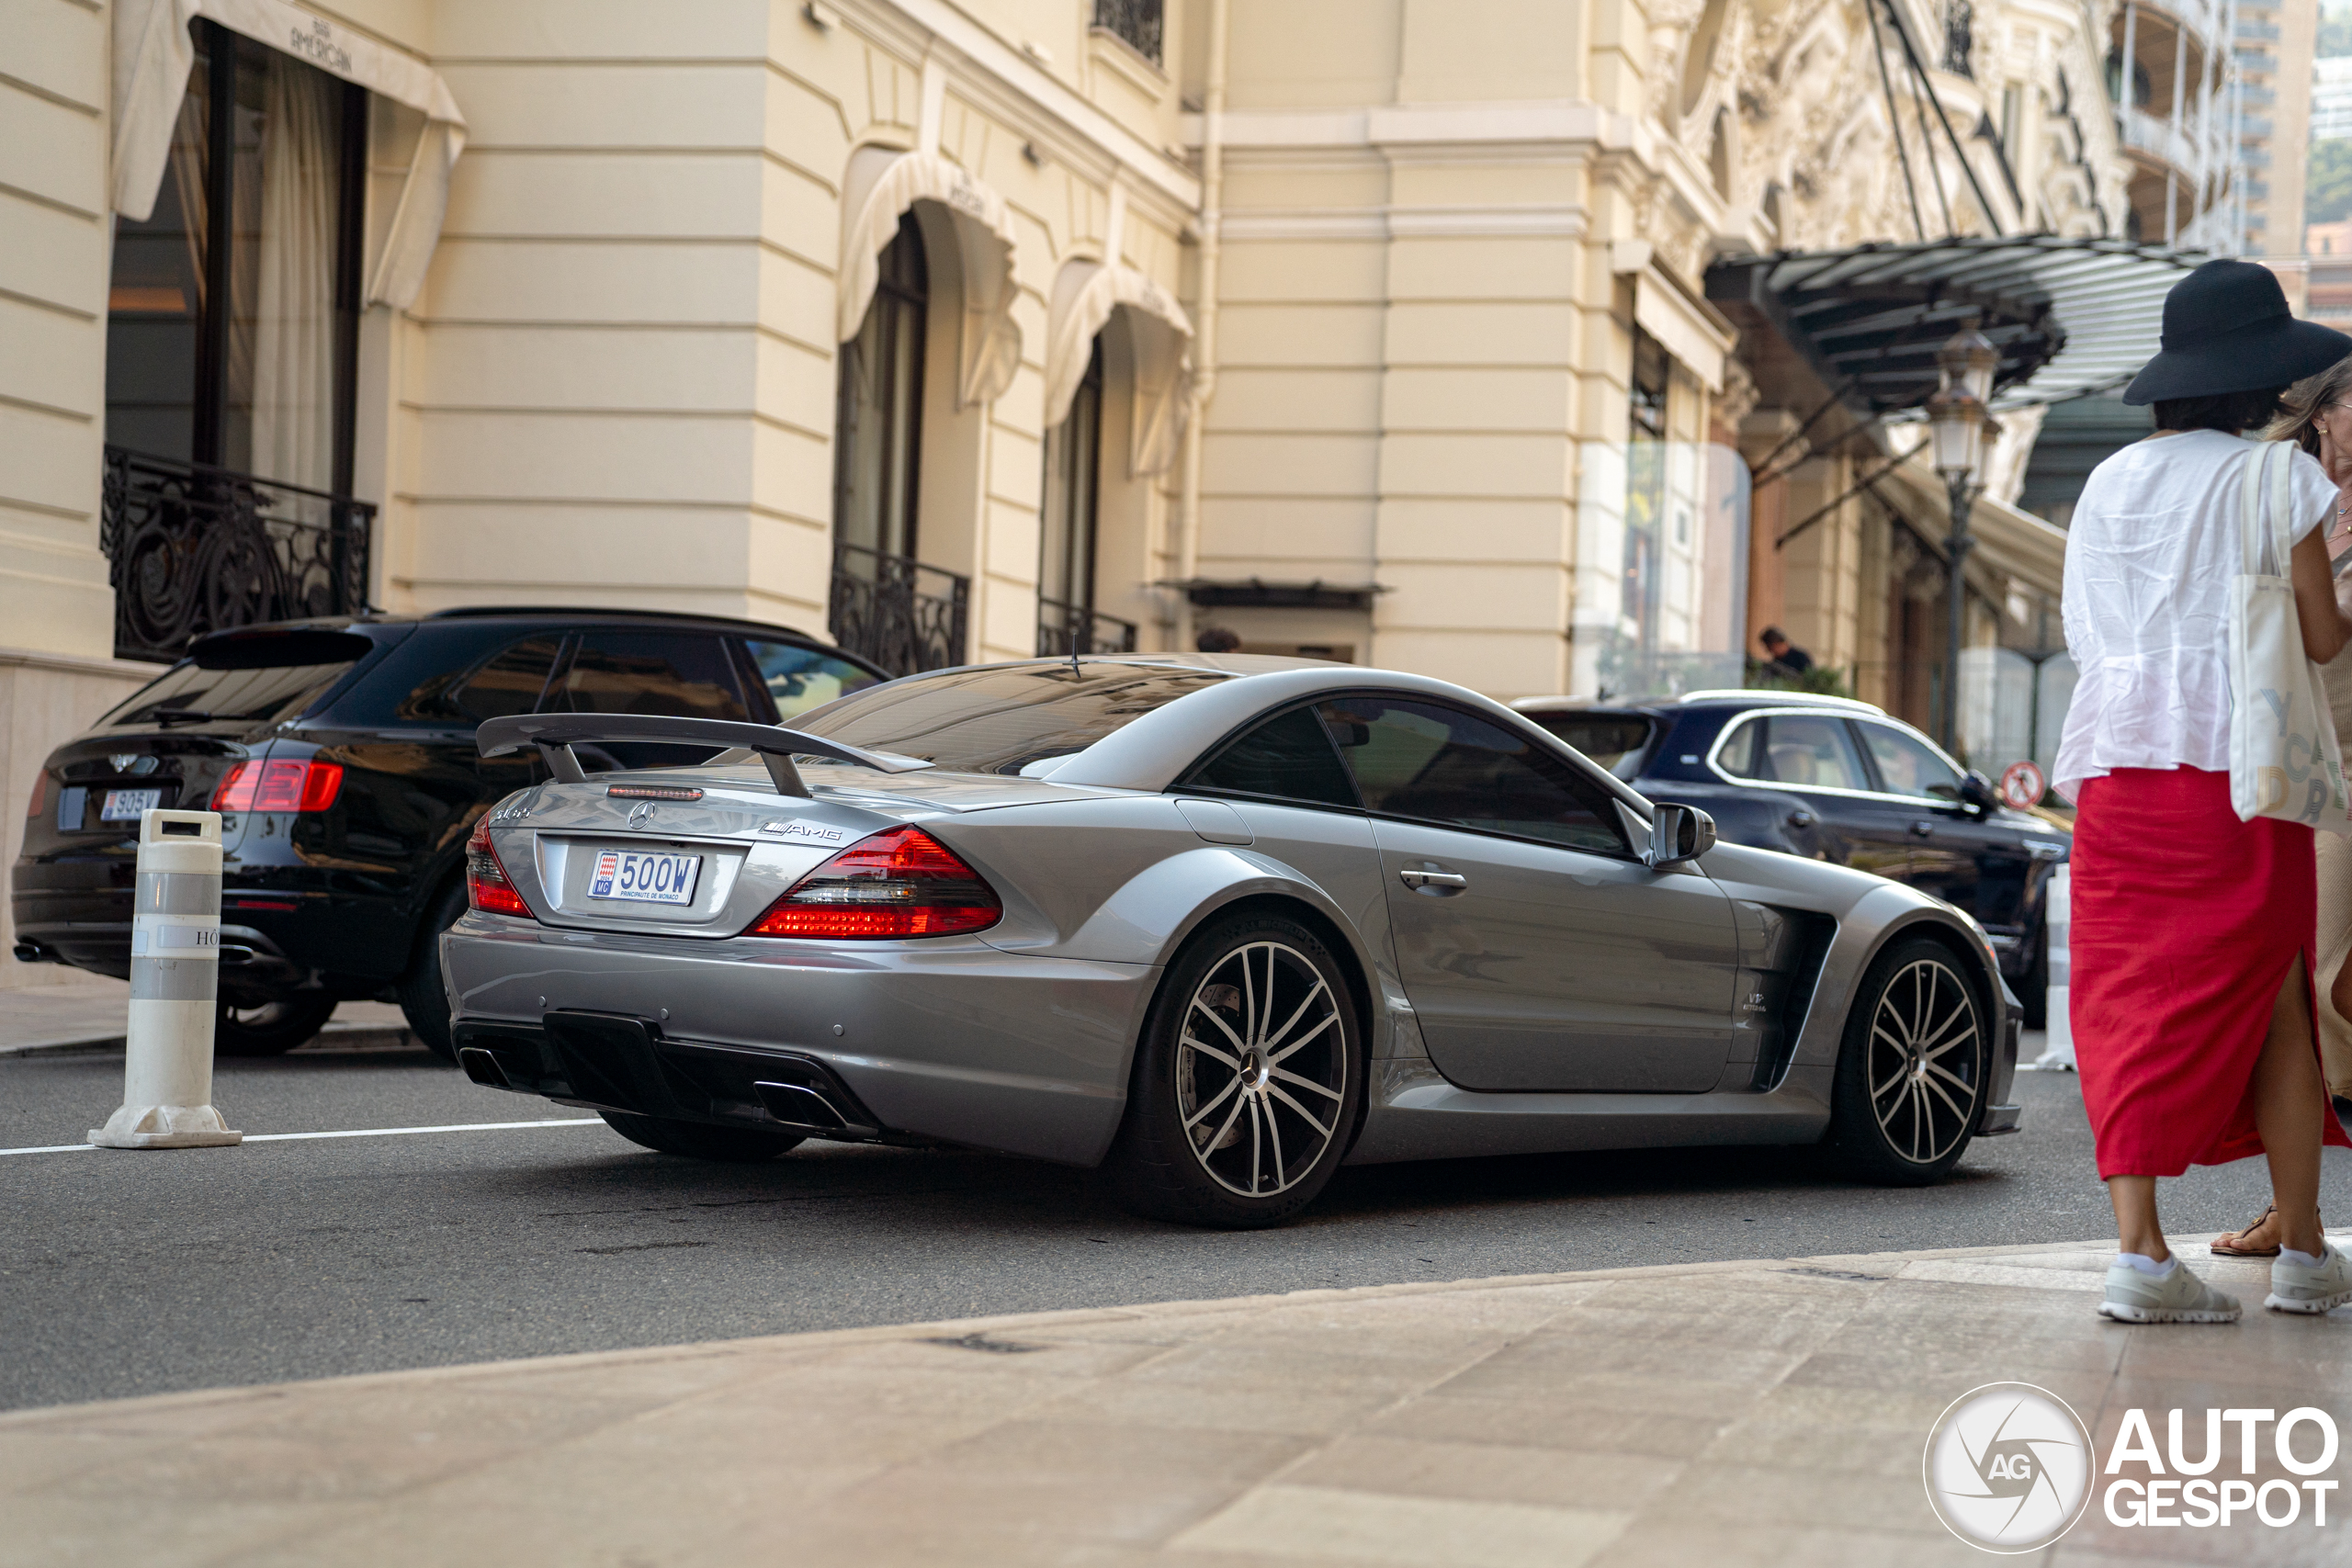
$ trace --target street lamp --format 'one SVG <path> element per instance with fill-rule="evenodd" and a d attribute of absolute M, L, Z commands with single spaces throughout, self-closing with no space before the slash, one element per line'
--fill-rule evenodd
<path fill-rule="evenodd" d="M 1947 483 L 1950 524 L 1947 544 L 1950 585 L 1947 668 L 1940 719 L 1940 739 L 1947 750 L 1957 752 L 1959 687 L 1965 605 L 1964 561 L 1973 543 L 1969 532 L 1969 515 L 1986 443 L 1998 433 L 1986 406 L 2000 357 L 1998 349 L 1978 331 L 1979 318 L 1971 315 L 1938 353 L 1941 387 L 1927 402 L 1934 467 Z"/>

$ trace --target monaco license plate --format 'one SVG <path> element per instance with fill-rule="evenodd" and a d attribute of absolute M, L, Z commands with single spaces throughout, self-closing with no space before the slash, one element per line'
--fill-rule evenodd
<path fill-rule="evenodd" d="M 614 851 L 598 852 L 587 891 L 591 899 L 685 905 L 692 901 L 701 862 L 699 855 Z"/>
<path fill-rule="evenodd" d="M 138 821 L 145 810 L 158 808 L 163 793 L 160 788 L 110 789 L 105 795 L 99 817 L 102 822 Z"/>

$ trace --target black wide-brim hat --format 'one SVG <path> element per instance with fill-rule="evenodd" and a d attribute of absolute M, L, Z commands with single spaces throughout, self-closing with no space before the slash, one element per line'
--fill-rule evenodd
<path fill-rule="evenodd" d="M 2280 388 L 2328 368 L 2352 354 L 2352 336 L 2291 315 L 2278 277 L 2265 265 L 2219 258 L 2201 265 L 2171 288 L 2164 304 L 2161 352 L 2143 367 L 2123 394 L 2123 402 L 2133 405 Z"/>

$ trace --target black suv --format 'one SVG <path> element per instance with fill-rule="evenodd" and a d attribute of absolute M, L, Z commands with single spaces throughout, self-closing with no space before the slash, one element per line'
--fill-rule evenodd
<path fill-rule="evenodd" d="M 865 660 L 785 628 L 748 621 L 603 610 L 463 609 L 420 616 L 336 617 L 248 627 L 200 638 L 183 660 L 50 757 L 34 787 L 23 850 L 11 876 L 17 957 L 128 977 L 139 812 L 147 807 L 209 808 L 223 813 L 222 1010 L 215 1044 L 223 1055 L 275 1055 L 313 1036 L 342 999 L 397 999 L 417 1036 L 444 1057 L 453 1055 L 435 939 L 465 910 L 464 847 L 475 819 L 497 799 L 546 775 L 536 757 L 479 757 L 474 729 L 484 719 L 535 711 L 673 715 L 775 722 L 889 677 Z M 591 768 L 701 761 L 707 752 L 673 746 L 578 748 Z"/>
<path fill-rule="evenodd" d="M 1513 705 L 1653 800 L 1692 806 L 1713 816 L 1722 840 L 1850 865 L 1915 886 L 1973 916 L 1986 932 L 2030 1028 L 2043 1028 L 2047 972 L 2046 896 L 2050 874 L 2071 852 L 2070 831 L 2047 818 L 2006 808 L 1984 776 L 1967 771 L 1918 731 L 1870 704 L 1853 700 L 1759 691 L 1714 691 L 1661 702 L 1600 703 L 1563 697 L 1522 700 Z"/>

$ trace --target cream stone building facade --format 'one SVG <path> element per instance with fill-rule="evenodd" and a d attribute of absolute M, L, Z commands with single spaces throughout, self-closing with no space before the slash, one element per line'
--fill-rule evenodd
<path fill-rule="evenodd" d="M 187 595 L 234 574 L 139 544 L 174 486 L 244 484 L 270 495 L 285 592 L 221 613 L 534 603 L 701 610 L 827 632 L 904 667 L 1088 649 L 1184 648 L 1214 623 L 1251 647 L 1419 669 L 1506 697 L 1733 682 L 1769 619 L 1871 695 L 1923 718 L 1942 487 L 1902 453 L 1915 433 L 1824 404 L 1818 377 L 1713 293 L 1727 258 L 1996 233 L 2121 234 L 2131 175 L 2102 83 L 2110 9 L 2060 0 L 0 0 L 0 760 L 11 842 L 41 755 L 141 680 L 203 615 Z M 1980 507 L 1972 642 L 2015 641 L 2055 590 L 2061 535 L 2009 505 L 2037 415 L 2012 413 Z"/>

